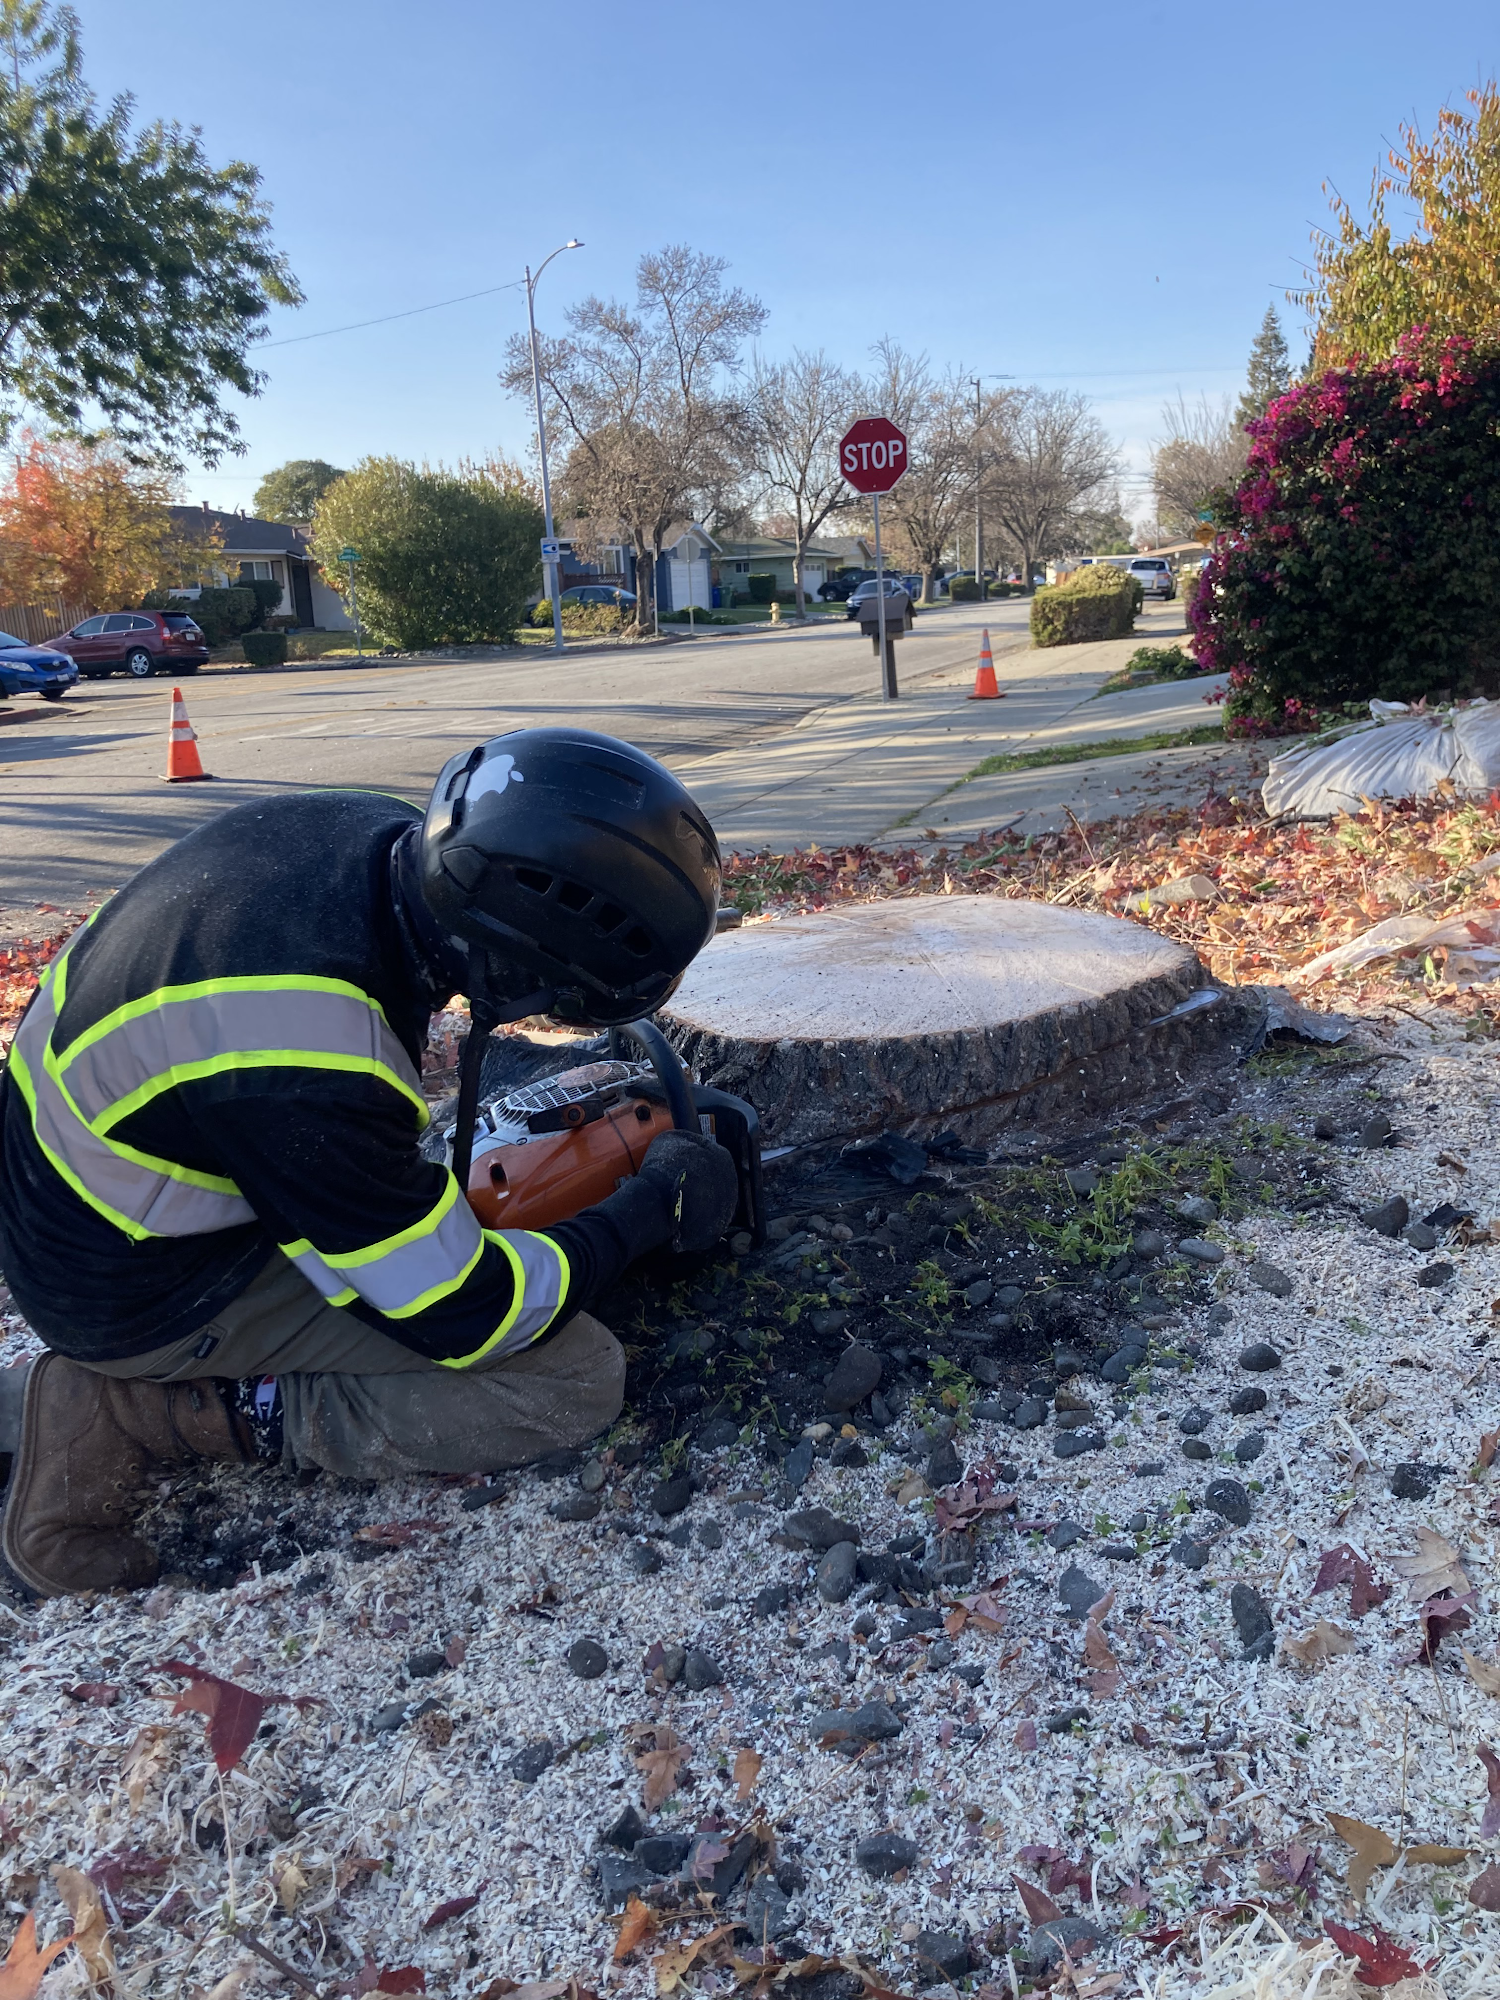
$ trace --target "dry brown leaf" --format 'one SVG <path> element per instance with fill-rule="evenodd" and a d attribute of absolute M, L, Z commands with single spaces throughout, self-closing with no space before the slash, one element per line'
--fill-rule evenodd
<path fill-rule="evenodd" d="M 1477 1463 L 1480 1469 L 1488 1469 L 1493 1463 L 1500 1445 L 1500 1429 L 1481 1434 Z"/>
<path fill-rule="evenodd" d="M 0 2000 L 34 2000 L 45 1972 L 54 1959 L 75 1941 L 70 1935 L 39 1949 L 36 1943 L 35 1913 L 28 1911 L 22 1920 L 5 1960 L 0 1966 Z"/>
<path fill-rule="evenodd" d="M 1411 1863 L 1442 1867 L 1457 1866 L 1465 1860 L 1476 1850 L 1470 1848 L 1420 1843 L 1407 1847 L 1402 1851 L 1404 1860 Z"/>
<path fill-rule="evenodd" d="M 141 1728 L 125 1751 L 122 1761 L 121 1775 L 133 1811 L 140 1811 L 150 1782 L 165 1771 L 169 1758 L 168 1746 L 172 1732 L 167 1726 L 153 1724 Z"/>
<path fill-rule="evenodd" d="M 1353 1649 L 1356 1643 L 1354 1636 L 1326 1619 L 1319 1618 L 1311 1630 L 1299 1639 L 1285 1639 L 1281 1650 L 1310 1672 L 1321 1668 L 1330 1658 Z"/>
<path fill-rule="evenodd" d="M 295 1858 L 284 1862 L 275 1872 L 274 1880 L 277 1898 L 283 1910 L 288 1914 L 292 1913 L 308 1887 L 308 1879 L 302 1871 Z"/>
<path fill-rule="evenodd" d="M 657 1914 L 632 1892 L 627 1899 L 612 1956 L 615 1963 L 620 1962 L 654 1934 L 658 1925 Z"/>
<path fill-rule="evenodd" d="M 1101 1628 L 1101 1622 L 1113 1606 L 1116 1592 L 1112 1589 L 1090 1608 L 1086 1621 L 1084 1651 L 1085 1663 L 1091 1668 L 1107 1670 L 1118 1666 L 1118 1660 Z"/>
<path fill-rule="evenodd" d="M 1335 1833 L 1352 1851 L 1348 1872 L 1348 1886 L 1351 1894 L 1357 1901 L 1362 1899 L 1376 1870 L 1394 1864 L 1398 1857 L 1398 1850 L 1389 1836 L 1379 1829 L 1351 1817 L 1329 1812 L 1329 1822 Z"/>
<path fill-rule="evenodd" d="M 108 1920 L 98 1886 L 83 1872 L 64 1866 L 55 1866 L 51 1871 L 55 1884 L 73 1919 L 73 1942 L 77 1947 L 91 1982 L 97 1985 L 114 1980 L 117 1970 L 109 1934 Z"/>
<path fill-rule="evenodd" d="M 1448 1591 L 1458 1595 L 1466 1594 L 1472 1587 L 1461 1565 L 1458 1551 L 1445 1539 L 1428 1526 L 1418 1526 L 1415 1531 L 1420 1552 L 1415 1556 L 1391 1558 L 1391 1566 L 1410 1581 L 1413 1600 L 1421 1601 Z"/>
<path fill-rule="evenodd" d="M 895 1496 L 899 1505 L 906 1506 L 913 1500 L 932 1497 L 932 1490 L 924 1478 L 919 1474 L 913 1473 L 903 1480 L 897 1489 Z"/>
<path fill-rule="evenodd" d="M 1483 1692 L 1491 1696 L 1500 1696 L 1500 1666 L 1484 1662 L 1468 1649 L 1464 1649 L 1463 1656 L 1469 1674 L 1475 1685 Z"/>
<path fill-rule="evenodd" d="M 655 1811 L 677 1788 L 680 1770 L 691 1754 L 691 1747 L 676 1735 L 669 1725 L 660 1724 L 640 1733 L 641 1750 L 634 1761 L 645 1778 L 643 1801 L 647 1812 Z"/>
<path fill-rule="evenodd" d="M 734 1760 L 733 1775 L 737 1790 L 737 1800 L 741 1803 L 747 1802 L 754 1791 L 763 1762 L 761 1755 L 746 1746 L 739 1750 Z"/>
<path fill-rule="evenodd" d="M 720 1943 L 730 1938 L 739 1926 L 731 1922 L 716 1927 L 699 1939 L 684 1941 L 668 1949 L 653 1963 L 657 1994 L 662 1997 L 674 1993 L 684 1985 L 685 1975 L 697 1961 Z"/>

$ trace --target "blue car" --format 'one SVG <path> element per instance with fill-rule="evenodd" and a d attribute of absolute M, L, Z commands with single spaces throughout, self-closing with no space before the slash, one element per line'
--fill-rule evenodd
<path fill-rule="evenodd" d="M 59 700 L 78 682 L 78 669 L 70 655 L 45 646 L 33 646 L 9 633 L 0 631 L 0 696 L 36 692 L 45 700 Z"/>

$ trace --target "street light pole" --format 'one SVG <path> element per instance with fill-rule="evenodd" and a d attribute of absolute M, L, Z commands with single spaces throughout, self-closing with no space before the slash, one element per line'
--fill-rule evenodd
<path fill-rule="evenodd" d="M 551 501 L 534 300 L 535 287 L 547 264 L 562 251 L 584 246 L 578 239 L 571 239 L 546 257 L 533 276 L 529 266 L 525 267 L 530 345 L 544 509 L 545 531 L 549 543 L 555 538 Z M 554 634 L 554 650 L 561 655 L 564 645 L 560 600 L 560 561 L 555 557 L 547 557 L 548 595 L 552 603 Z"/>
<path fill-rule="evenodd" d="M 982 511 L 982 449 L 980 443 L 982 420 L 981 378 L 973 378 L 976 395 L 976 423 L 975 446 L 976 481 L 975 506 L 975 574 L 980 592 L 980 602 L 987 602 L 987 588 L 985 583 Z"/>

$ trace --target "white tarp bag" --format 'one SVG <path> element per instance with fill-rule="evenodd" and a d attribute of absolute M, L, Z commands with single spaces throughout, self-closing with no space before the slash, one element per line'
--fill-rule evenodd
<path fill-rule="evenodd" d="M 1446 783 L 1457 792 L 1485 794 L 1500 787 L 1500 702 L 1477 700 L 1454 708 L 1415 710 L 1402 703 L 1370 702 L 1372 721 L 1318 736 L 1271 761 L 1262 789 L 1264 807 L 1269 817 L 1330 817 L 1341 812 L 1358 813 L 1365 798 L 1431 797 Z"/>

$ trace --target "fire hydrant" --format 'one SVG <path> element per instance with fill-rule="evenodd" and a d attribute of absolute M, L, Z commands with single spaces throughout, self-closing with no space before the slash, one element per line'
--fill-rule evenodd
<path fill-rule="evenodd" d="M 771 623 L 778 624 L 781 620 L 781 607 L 779 601 L 772 599 L 769 609 L 769 618 Z"/>

